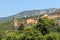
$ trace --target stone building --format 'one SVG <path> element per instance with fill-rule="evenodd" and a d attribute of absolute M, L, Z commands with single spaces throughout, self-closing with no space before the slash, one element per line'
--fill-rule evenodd
<path fill-rule="evenodd" d="M 43 17 L 53 18 L 51 19 L 55 20 L 56 24 L 60 25 L 60 12 L 52 14 L 44 14 Z M 30 19 L 27 19 L 23 21 L 22 20 L 23 25 L 25 25 L 36 24 L 37 22 L 37 20 L 32 18 L 28 18 Z M 15 17 L 13 17 L 13 29 L 18 29 L 20 26 L 21 22 L 18 22 L 17 18 Z"/>
<path fill-rule="evenodd" d="M 30 18 L 25 20 L 21 22 L 18 22 L 18 21 L 16 17 L 13 17 L 13 29 L 18 29 L 20 27 L 21 23 L 26 26 L 28 25 L 37 23 L 37 20 Z"/>
<path fill-rule="evenodd" d="M 18 22 L 16 17 L 13 17 L 13 29 L 18 29 L 18 28 L 20 25 Z"/>

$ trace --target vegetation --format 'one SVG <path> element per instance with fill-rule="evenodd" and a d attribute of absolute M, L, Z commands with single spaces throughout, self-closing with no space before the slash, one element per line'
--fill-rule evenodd
<path fill-rule="evenodd" d="M 32 26 L 32 25 L 28 27 L 26 26 L 25 28 L 23 24 L 21 24 L 21 26 L 17 29 L 19 30 L 7 30 L 5 31 L 1 30 L 0 33 L 0 40 L 60 40 L 60 26 L 56 26 L 54 20 L 50 19 L 47 17 L 41 17 L 38 19 L 38 23 L 36 25 Z"/>
<path fill-rule="evenodd" d="M 12 28 L 12 22 L 13 21 L 10 20 L 0 23 L 0 30 L 11 30 Z"/>
<path fill-rule="evenodd" d="M 36 26 L 36 29 L 42 32 L 43 36 L 44 35 L 47 33 L 52 32 L 50 31 L 55 31 L 56 29 L 54 20 L 50 19 L 49 19 L 46 17 L 40 17 Z"/>

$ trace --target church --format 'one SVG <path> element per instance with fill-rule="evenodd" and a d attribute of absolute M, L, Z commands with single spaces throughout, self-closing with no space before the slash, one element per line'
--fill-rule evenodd
<path fill-rule="evenodd" d="M 37 20 L 35 19 L 30 18 L 28 19 L 27 19 L 23 21 L 22 22 L 23 25 L 26 26 L 30 25 L 31 24 L 36 24 L 37 22 Z M 21 26 L 21 22 L 18 22 L 17 18 L 15 17 L 17 16 L 13 17 L 13 29 L 17 29 Z"/>

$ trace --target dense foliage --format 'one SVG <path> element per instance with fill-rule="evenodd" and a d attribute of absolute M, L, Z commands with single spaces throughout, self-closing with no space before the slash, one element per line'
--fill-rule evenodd
<path fill-rule="evenodd" d="M 60 30 L 60 26 L 56 26 L 54 20 L 50 19 L 46 17 L 42 17 L 44 18 L 40 17 L 38 20 L 38 23 L 37 24 L 32 26 L 33 25 L 26 27 L 25 28 L 23 24 L 21 24 L 21 26 L 17 29 L 19 30 L 10 30 L 4 31 L 0 31 L 0 40 L 60 40 L 60 32 L 59 34 Z"/>
<path fill-rule="evenodd" d="M 49 19 L 46 17 L 40 17 L 36 26 L 36 29 L 42 32 L 43 35 L 52 31 L 56 31 L 55 23 L 54 20 L 50 19 Z"/>

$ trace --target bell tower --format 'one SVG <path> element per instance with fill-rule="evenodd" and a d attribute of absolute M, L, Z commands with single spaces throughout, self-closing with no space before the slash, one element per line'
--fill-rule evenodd
<path fill-rule="evenodd" d="M 17 22 L 17 18 L 15 17 L 17 16 L 13 17 L 13 29 L 16 29 L 18 25 Z"/>

